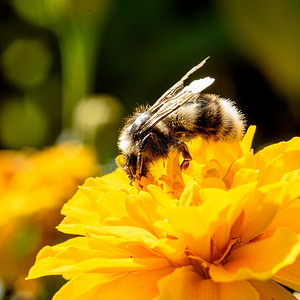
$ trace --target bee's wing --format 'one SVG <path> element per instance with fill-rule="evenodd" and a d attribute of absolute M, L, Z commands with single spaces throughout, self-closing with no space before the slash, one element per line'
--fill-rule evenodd
<path fill-rule="evenodd" d="M 152 113 L 159 109 L 163 105 L 172 100 L 173 97 L 172 96 L 174 95 L 184 88 L 184 81 L 193 73 L 203 66 L 206 62 L 209 57 L 208 57 L 202 61 L 197 65 L 195 66 L 181 78 L 181 80 L 176 83 L 161 96 L 151 107 L 150 110 Z"/>
<path fill-rule="evenodd" d="M 180 107 L 195 96 L 195 94 L 198 94 L 214 82 L 214 78 L 207 77 L 206 78 L 193 81 L 190 85 L 184 88 L 179 92 L 173 96 L 170 96 L 167 100 L 163 102 L 159 109 L 146 121 L 139 131 L 140 134 L 150 129 L 167 116 L 178 109 Z"/>

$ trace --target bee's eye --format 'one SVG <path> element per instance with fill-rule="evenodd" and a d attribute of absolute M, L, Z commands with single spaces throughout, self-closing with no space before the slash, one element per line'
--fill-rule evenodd
<path fill-rule="evenodd" d="M 138 139 L 139 137 L 139 132 L 138 131 L 134 133 L 133 136 L 134 139 Z"/>

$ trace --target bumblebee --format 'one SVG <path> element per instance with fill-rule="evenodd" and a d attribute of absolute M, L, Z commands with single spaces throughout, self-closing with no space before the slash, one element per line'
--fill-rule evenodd
<path fill-rule="evenodd" d="M 126 172 L 131 182 L 146 175 L 151 164 L 158 159 L 166 159 L 171 151 L 178 151 L 184 159 L 180 167 L 183 170 L 187 168 L 192 158 L 185 142 L 195 138 L 200 137 L 206 140 L 215 141 L 221 140 L 230 141 L 239 140 L 243 137 L 245 129 L 245 120 L 243 114 L 238 110 L 233 102 L 213 94 L 205 94 L 201 93 L 204 89 L 213 83 L 214 79 L 209 77 L 203 79 L 195 80 L 186 86 L 184 84 L 190 75 L 203 66 L 207 58 L 194 67 L 158 99 L 153 106 L 142 106 L 138 107 L 132 116 L 127 119 L 123 128 L 119 136 L 118 145 L 120 150 L 124 156 L 125 162 L 122 167 Z"/>

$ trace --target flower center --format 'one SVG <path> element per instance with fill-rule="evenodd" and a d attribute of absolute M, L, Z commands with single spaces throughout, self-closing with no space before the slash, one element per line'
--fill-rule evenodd
<path fill-rule="evenodd" d="M 209 273 L 209 269 L 210 263 L 198 256 L 192 251 L 188 249 L 185 251 L 189 259 L 189 260 L 195 271 L 196 272 L 203 278 L 201 279 L 208 279 L 210 278 Z"/>
<path fill-rule="evenodd" d="M 236 238 L 231 240 L 225 249 L 222 253 L 221 256 L 219 254 L 219 258 L 215 259 L 214 258 L 217 251 L 213 249 L 216 247 L 212 244 L 212 257 L 211 255 L 212 260 L 209 262 L 196 255 L 194 252 L 188 249 L 186 251 L 187 257 L 188 255 L 189 260 L 195 271 L 196 272 L 204 279 L 209 279 L 210 277 L 209 272 L 209 268 L 211 264 L 218 265 L 222 265 L 226 263 L 227 259 L 231 252 L 233 248 L 240 247 L 241 245 L 240 239 Z"/>
<path fill-rule="evenodd" d="M 208 279 L 210 278 L 209 273 L 209 264 L 205 261 L 201 259 L 198 257 L 193 256 L 189 256 L 189 260 L 195 271 L 197 273 L 203 278 L 201 279 Z"/>

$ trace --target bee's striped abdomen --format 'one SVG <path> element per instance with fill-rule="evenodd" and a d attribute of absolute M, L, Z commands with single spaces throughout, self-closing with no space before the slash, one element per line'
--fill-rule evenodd
<path fill-rule="evenodd" d="M 179 120 L 182 119 L 180 126 L 186 129 L 181 133 L 188 138 L 199 136 L 205 139 L 210 140 L 240 140 L 243 136 L 245 128 L 245 121 L 243 116 L 231 101 L 212 94 L 200 94 L 196 99 L 188 102 L 179 109 L 176 113 Z M 176 125 L 178 129 L 178 124 L 176 124 Z"/>

